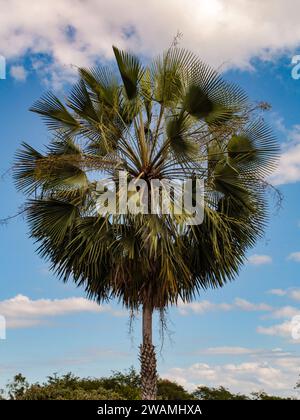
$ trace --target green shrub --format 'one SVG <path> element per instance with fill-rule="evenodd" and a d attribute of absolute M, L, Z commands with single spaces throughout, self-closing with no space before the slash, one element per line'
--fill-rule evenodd
<path fill-rule="evenodd" d="M 21 400 L 137 400 L 141 398 L 140 388 L 141 382 L 139 374 L 131 367 L 126 373 L 118 372 L 113 372 L 111 376 L 99 378 L 80 378 L 70 373 L 60 376 L 56 374 L 48 377 L 46 382 L 42 383 L 29 384 L 25 377 L 21 374 L 15 375 L 12 381 L 7 384 L 6 391 L 0 389 L 0 399 Z M 192 393 L 187 392 L 181 385 L 166 379 L 159 379 L 157 397 L 160 400 L 270 400 L 293 399 L 269 395 L 263 391 L 258 392 L 254 392 L 249 396 L 241 394 L 236 394 L 221 386 L 217 388 L 212 388 L 205 386 L 200 386 Z M 300 383 L 295 386 L 300 389 Z"/>
<path fill-rule="evenodd" d="M 182 386 L 177 384 L 177 383 L 170 381 L 166 379 L 159 379 L 158 384 L 158 390 L 157 395 L 158 399 L 167 400 L 192 400 L 196 398 L 193 395 L 188 393 Z"/>

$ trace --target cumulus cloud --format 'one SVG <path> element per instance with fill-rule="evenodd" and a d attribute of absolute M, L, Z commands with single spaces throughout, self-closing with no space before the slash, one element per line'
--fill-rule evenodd
<path fill-rule="evenodd" d="M 272 358 L 264 357 L 258 357 L 256 361 L 251 360 L 240 363 L 212 364 L 202 363 L 198 363 L 188 366 L 171 368 L 161 376 L 175 381 L 191 390 L 200 385 L 206 385 L 215 387 L 224 386 L 235 392 L 250 394 L 250 392 L 264 390 L 270 393 L 280 395 L 294 395 L 294 388 L 298 378 L 298 371 L 294 368 L 299 365 L 300 357 L 284 357 Z"/>
<path fill-rule="evenodd" d="M 274 124 L 278 127 L 279 132 L 284 136 L 284 141 L 281 146 L 282 150 L 278 165 L 276 169 L 270 178 L 271 183 L 276 186 L 292 183 L 294 183 L 300 180 L 300 125 L 294 125 L 290 130 L 285 126 L 284 121 L 280 118 L 275 118 Z"/>
<path fill-rule="evenodd" d="M 273 318 L 289 318 L 281 323 L 265 327 L 263 326 L 257 326 L 257 332 L 261 334 L 272 336 L 277 336 L 281 337 L 288 338 L 291 343 L 300 343 L 300 310 L 296 308 L 290 307 L 284 307 L 274 312 L 272 315 Z"/>
<path fill-rule="evenodd" d="M 276 336 L 281 337 L 288 338 L 290 342 L 300 342 L 300 308 L 288 305 L 277 308 L 273 308 L 271 312 L 263 316 L 263 318 L 283 319 L 284 321 L 282 323 L 276 324 L 269 326 L 257 326 L 257 332 L 261 334 L 272 336 Z M 300 288 L 289 288 L 287 289 L 272 289 L 268 291 L 268 293 L 277 296 L 282 297 L 286 297 L 296 301 L 300 301 Z"/>
<path fill-rule="evenodd" d="M 298 182 L 300 179 L 300 143 L 298 144 L 285 144 L 283 148 L 283 152 L 281 155 L 279 165 L 271 179 L 274 185 L 280 185 Z"/>
<path fill-rule="evenodd" d="M 293 299 L 297 301 L 300 301 L 300 289 L 293 289 L 289 291 L 289 296 Z"/>
<path fill-rule="evenodd" d="M 253 265 L 263 265 L 272 263 L 272 259 L 270 256 L 266 255 L 263 255 L 255 254 L 248 257 L 248 262 Z"/>
<path fill-rule="evenodd" d="M 0 0 L 1 13 L 0 18 L 0 34 L 1 44 L 0 53 L 6 57 L 11 68 L 11 75 L 18 80 L 25 80 L 29 69 L 37 72 L 42 79 L 56 89 L 61 88 L 64 83 L 76 80 L 76 70 L 78 66 L 91 66 L 100 62 L 106 62 L 112 59 L 112 44 L 131 50 L 147 59 L 167 48 L 178 30 L 184 34 L 180 44 L 200 55 L 206 62 L 222 70 L 232 68 L 253 69 L 253 59 L 274 60 L 286 53 L 291 57 L 296 54 L 300 44 L 300 28 L 298 22 L 300 4 L 292 0 L 225 0 L 153 0 L 147 3 L 136 0 L 111 0 L 107 2 L 100 2 L 96 0 L 62 0 L 54 2 L 49 0 L 31 0 L 29 9 L 24 0 Z M 300 181 L 300 125 L 285 133 L 289 141 L 284 143 L 278 168 L 271 178 L 272 184 L 279 185 Z M 20 64 L 26 59 L 26 68 Z"/>
<path fill-rule="evenodd" d="M 18 81 L 25 81 L 27 77 L 27 72 L 23 66 L 21 65 L 13 65 L 10 70 L 10 73 L 13 78 Z"/>
<path fill-rule="evenodd" d="M 292 336 L 292 327 L 293 329 L 292 321 L 285 321 L 285 322 L 267 327 L 259 326 L 257 328 L 257 332 L 261 334 L 273 336 L 287 337 L 291 338 Z"/>
<path fill-rule="evenodd" d="M 290 306 L 284 306 L 273 311 L 269 317 L 276 318 L 291 318 L 297 315 L 300 315 L 300 311 L 299 308 L 294 307 Z"/>
<path fill-rule="evenodd" d="M 300 252 L 295 252 L 291 253 L 288 257 L 288 260 L 294 261 L 296 262 L 300 262 Z"/>
<path fill-rule="evenodd" d="M 44 299 L 32 300 L 28 297 L 20 294 L 10 299 L 0 301 L 0 314 L 6 318 L 8 328 L 24 328 L 39 325 L 46 322 L 47 318 L 52 317 L 84 312 L 105 313 L 109 313 L 115 316 L 120 316 L 123 312 L 116 311 L 109 305 L 99 305 L 92 301 L 79 297 L 75 297 L 63 299 Z"/>
<path fill-rule="evenodd" d="M 293 343 L 300 342 L 300 308 L 288 305 L 279 307 L 275 307 L 265 303 L 259 303 L 251 302 L 245 299 L 239 298 L 235 298 L 233 302 L 229 303 L 215 303 L 207 300 L 196 302 L 187 303 L 179 302 L 177 307 L 179 314 L 184 316 L 193 315 L 203 315 L 209 312 L 216 311 L 226 312 L 230 311 L 255 312 L 259 313 L 261 320 L 279 319 L 283 320 L 283 323 L 265 326 L 260 324 L 256 330 L 259 334 L 273 336 L 277 336 L 287 338 Z M 249 355 L 254 352 L 250 349 L 240 347 L 221 347 L 217 348 L 211 348 L 207 349 L 206 354 L 225 354 L 238 355 L 247 354 Z M 285 291 L 281 289 L 275 289 L 268 292 L 281 296 L 287 295 L 296 301 L 299 297 L 299 289 L 289 289 Z"/>
<path fill-rule="evenodd" d="M 231 303 L 214 303 L 207 300 L 196 302 L 184 303 L 180 301 L 177 306 L 178 310 L 181 315 L 196 314 L 201 315 L 211 311 L 229 311 L 233 310 L 254 311 L 270 311 L 273 309 L 271 306 L 264 303 L 253 303 L 241 298 L 237 298 Z"/>
<path fill-rule="evenodd" d="M 244 299 L 238 298 L 236 298 L 234 303 L 236 307 L 245 311 L 271 311 L 272 309 L 272 307 L 271 306 L 264 303 L 258 303 L 260 304 L 252 303 Z"/>
<path fill-rule="evenodd" d="M 298 288 L 294 287 L 296 288 L 280 289 L 272 289 L 268 291 L 268 293 L 277 296 L 281 296 L 279 297 L 285 296 L 292 299 L 296 301 L 300 301 L 300 288 Z"/>
<path fill-rule="evenodd" d="M 210 311 L 217 311 L 219 310 L 224 311 L 228 311 L 232 309 L 232 305 L 231 304 L 223 303 L 215 303 L 205 300 L 198 302 L 183 303 L 182 301 L 178 303 L 177 307 L 181 315 L 187 315 L 190 313 L 199 314 L 203 314 Z"/>
<path fill-rule="evenodd" d="M 280 55 L 296 49 L 300 43 L 300 29 L 298 23 L 300 4 L 292 0 L 231 0 L 153 0 L 149 2 L 142 2 L 138 0 L 111 0 L 107 2 L 100 2 L 96 0 L 71 0 L 49 1 L 31 0 L 30 7 L 22 0 L 0 0 L 1 11 L 0 22 L 1 53 L 10 59 L 19 59 L 29 52 L 34 59 L 33 65 L 39 68 L 44 76 L 50 72 L 53 78 L 69 76 L 72 71 L 71 65 L 85 66 L 94 63 L 98 58 L 107 60 L 112 57 L 111 45 L 116 44 L 122 48 L 128 48 L 146 56 L 151 56 L 169 45 L 174 35 L 179 30 L 185 35 L 181 44 L 202 55 L 203 59 L 216 66 L 223 64 L 227 67 L 251 68 L 251 58 L 258 57 L 265 60 L 271 60 Z"/>

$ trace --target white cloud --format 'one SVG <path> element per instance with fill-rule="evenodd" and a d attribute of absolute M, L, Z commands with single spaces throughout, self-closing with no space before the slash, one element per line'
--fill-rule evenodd
<path fill-rule="evenodd" d="M 268 291 L 268 293 L 274 295 L 282 297 L 282 296 L 286 296 L 296 301 L 300 301 L 300 288 L 298 288 L 294 287 L 296 288 L 282 289 L 272 289 Z"/>
<path fill-rule="evenodd" d="M 295 316 L 300 314 L 300 312 L 299 308 L 297 308 L 290 306 L 284 306 L 273 311 L 270 316 L 272 318 L 291 318 Z"/>
<path fill-rule="evenodd" d="M 294 261 L 296 262 L 300 262 L 300 252 L 295 252 L 291 253 L 288 257 L 288 260 Z"/>
<path fill-rule="evenodd" d="M 244 299 L 238 298 L 236 298 L 234 302 L 236 307 L 245 311 L 271 311 L 272 309 L 272 307 L 271 306 L 264 303 L 258 303 L 260 304 L 252 303 Z"/>
<path fill-rule="evenodd" d="M 10 73 L 13 78 L 18 81 L 25 81 L 27 77 L 27 72 L 23 66 L 19 65 L 13 65 L 10 70 Z"/>
<path fill-rule="evenodd" d="M 214 303 L 207 300 L 197 302 L 183 303 L 181 300 L 178 304 L 177 307 L 181 315 L 187 315 L 191 313 L 201 315 L 211 311 L 227 311 L 239 309 L 245 311 L 270 311 L 273 309 L 271 306 L 264 303 L 253 303 L 241 298 L 236 298 L 233 303 Z"/>
<path fill-rule="evenodd" d="M 289 295 L 291 298 L 297 301 L 300 301 L 300 289 L 292 289 L 291 291 L 290 289 Z"/>
<path fill-rule="evenodd" d="M 272 336 L 276 336 L 288 338 L 290 342 L 300 342 L 300 308 L 288 305 L 277 308 L 273 308 L 266 316 L 265 314 L 263 318 L 282 319 L 285 321 L 281 323 L 268 326 L 257 326 L 257 332 L 261 334 Z M 300 288 L 289 288 L 287 289 L 271 289 L 268 293 L 278 296 L 284 296 L 294 300 L 299 301 L 300 299 Z"/>
<path fill-rule="evenodd" d="M 232 305 L 225 303 L 215 303 L 205 300 L 198 302 L 183 303 L 182 301 L 178 303 L 177 307 L 181 315 L 186 315 L 190 313 L 199 314 L 203 314 L 210 311 L 217 311 L 219 310 L 224 311 L 228 311 L 232 309 Z"/>
<path fill-rule="evenodd" d="M 268 293 L 273 295 L 280 296 L 285 296 L 287 292 L 285 291 L 287 290 L 279 289 L 272 289 L 268 291 Z"/>
<path fill-rule="evenodd" d="M 272 263 L 272 259 L 270 256 L 266 255 L 261 255 L 255 254 L 248 257 L 248 262 L 253 265 L 263 265 Z"/>
<path fill-rule="evenodd" d="M 266 327 L 260 326 L 257 328 L 257 332 L 261 334 L 272 336 L 276 336 L 281 337 L 288 338 L 290 343 L 300 343 L 300 311 L 298 310 L 291 314 L 291 318 L 281 323 Z M 288 313 L 283 313 L 283 318 L 287 317 Z"/>
<path fill-rule="evenodd" d="M 282 151 L 278 165 L 278 166 L 270 178 L 271 183 L 276 186 L 285 184 L 294 183 L 300 180 L 300 125 L 295 125 L 290 129 L 286 128 L 282 119 L 278 118 L 274 121 L 278 129 L 284 137 L 284 141 L 282 145 Z"/>
<path fill-rule="evenodd" d="M 300 13 L 300 4 L 292 0 L 225 0 L 153 0 L 147 3 L 136 0 L 111 0 L 105 3 L 94 0 L 62 0 L 55 2 L 48 0 L 31 0 L 29 9 L 23 0 L 0 0 L 1 13 L 0 24 L 1 54 L 7 57 L 12 76 L 19 80 L 25 80 L 29 67 L 38 73 L 41 78 L 53 87 L 59 90 L 65 81 L 75 81 L 77 66 L 91 66 L 96 63 L 112 59 L 112 44 L 128 49 L 147 58 L 157 54 L 167 47 L 179 29 L 184 35 L 180 44 L 201 55 L 202 59 L 221 70 L 234 67 L 252 69 L 252 59 L 258 57 L 264 60 L 273 60 L 284 54 L 295 55 L 300 44 L 300 29 L 297 18 Z M 285 129 L 285 139 L 278 167 L 270 179 L 275 186 L 300 181 L 300 125 L 296 125 L 290 130 Z M 31 63 L 26 70 L 20 63 L 29 53 Z"/>
<path fill-rule="evenodd" d="M 239 347 L 235 346 L 234 347 L 228 346 L 221 346 L 219 347 L 211 347 L 198 352 L 201 353 L 211 355 L 231 355 L 235 356 L 238 355 L 242 355 L 257 354 L 262 352 L 264 350 L 258 349 L 252 349 L 243 347 Z"/>
<path fill-rule="evenodd" d="M 293 326 L 291 321 L 286 321 L 280 324 L 276 324 L 269 327 L 258 326 L 257 328 L 257 332 L 261 334 L 273 336 L 287 337 L 292 338 L 292 328 Z"/>
<path fill-rule="evenodd" d="M 281 155 L 279 165 L 271 178 L 274 185 L 281 185 L 285 184 L 294 183 L 300 180 L 300 144 L 293 145 L 289 143 Z"/>
<path fill-rule="evenodd" d="M 188 366 L 171 368 L 161 376 L 173 380 L 192 390 L 199 385 L 204 385 L 216 387 L 225 386 L 234 392 L 250 394 L 251 392 L 263 390 L 271 394 L 284 395 L 295 395 L 294 387 L 298 378 L 298 372 L 295 366 L 299 366 L 300 357 L 287 357 L 269 358 L 264 356 L 258 357 L 256 361 L 246 361 L 242 363 L 211 364 L 203 363 L 198 363 Z"/>
<path fill-rule="evenodd" d="M 207 300 L 198 302 L 184 303 L 180 301 L 177 308 L 180 314 L 184 316 L 191 315 L 202 315 L 212 311 L 224 311 L 222 312 L 232 311 L 255 312 L 262 313 L 261 319 L 284 319 L 283 323 L 267 326 L 263 326 L 259 325 L 256 330 L 260 334 L 289 338 L 289 341 L 294 342 L 300 342 L 300 308 L 289 306 L 275 307 L 265 303 L 254 303 L 244 299 L 237 298 L 231 303 L 214 303 Z M 206 353 L 213 354 L 237 354 L 235 355 L 249 354 L 253 353 L 251 349 L 240 347 L 230 348 L 232 347 L 221 347 L 216 349 L 212 348 L 207 349 Z M 298 289 L 289 289 L 285 292 L 281 289 L 275 289 L 275 294 L 282 296 L 283 295 L 287 295 L 294 299 L 298 297 Z"/>
<path fill-rule="evenodd" d="M 200 54 L 203 59 L 216 66 L 225 63 L 225 67 L 234 67 L 251 68 L 251 58 L 258 57 L 270 61 L 279 55 L 295 49 L 300 44 L 300 30 L 298 22 L 300 11 L 300 4 L 292 0 L 232 0 L 153 0 L 149 2 L 142 2 L 138 0 L 111 0 L 107 2 L 100 2 L 96 0 L 71 0 L 49 1 L 31 0 L 29 9 L 27 3 L 22 0 L 0 0 L 1 13 L 0 22 L 1 53 L 8 58 L 18 59 L 30 51 L 31 55 L 48 53 L 51 58 L 51 65 L 43 63 L 42 59 L 37 56 L 35 61 L 39 63 L 42 75 L 46 76 L 51 71 L 54 83 L 58 78 L 69 77 L 72 71 L 70 65 L 91 65 L 97 57 L 107 59 L 112 57 L 111 45 L 115 44 L 149 56 L 155 54 L 168 45 L 178 29 L 184 34 L 183 45 Z"/>
<path fill-rule="evenodd" d="M 32 300 L 26 296 L 22 295 L 18 295 L 13 298 L 1 301 L 0 302 L 0 314 L 6 318 L 8 328 L 24 328 L 46 323 L 46 318 L 82 312 L 109 313 L 115 316 L 120 316 L 122 313 L 113 309 L 110 305 L 99 305 L 92 301 L 79 297 L 75 297 L 63 299 L 44 299 Z"/>

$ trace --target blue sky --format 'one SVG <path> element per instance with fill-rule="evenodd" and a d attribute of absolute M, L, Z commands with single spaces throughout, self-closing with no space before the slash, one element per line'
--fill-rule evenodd
<path fill-rule="evenodd" d="M 230 14 L 221 1 L 212 2 L 212 8 L 205 2 L 199 2 L 206 17 L 208 44 L 203 48 L 194 40 L 185 21 L 179 22 L 176 13 L 180 14 L 182 2 L 175 2 L 178 7 L 171 18 L 183 27 L 184 37 L 182 42 L 216 67 L 224 62 L 224 77 L 241 85 L 253 101 L 268 101 L 273 107 L 266 116 L 282 146 L 282 157 L 273 181 L 285 197 L 278 213 L 272 200 L 269 224 L 265 236 L 249 254 L 249 261 L 242 269 L 238 278 L 223 289 L 205 292 L 192 304 L 171 309 L 168 313 L 168 327 L 159 361 L 160 375 L 176 380 L 191 389 L 197 384 L 224 385 L 236 391 L 247 392 L 262 389 L 279 394 L 291 394 L 300 372 L 300 341 L 292 337 L 293 317 L 300 314 L 300 199 L 300 81 L 291 77 L 291 57 L 300 52 L 300 35 L 295 30 L 295 39 L 288 37 L 288 27 L 283 24 L 288 17 L 282 12 L 282 19 L 277 21 L 283 1 L 277 1 L 274 15 L 267 15 L 272 29 L 268 31 L 254 35 L 256 17 L 250 9 L 250 3 L 245 0 L 249 10 L 248 17 L 252 31 L 244 29 L 240 36 L 245 45 L 243 50 L 236 38 L 239 29 L 233 26 L 232 34 L 224 32 L 224 39 L 230 39 L 233 46 L 216 49 L 213 55 L 215 22 Z M 124 369 L 137 364 L 137 356 L 140 339 L 140 319 L 136 319 L 130 333 L 128 313 L 114 302 L 101 307 L 85 300 L 83 291 L 70 284 L 65 285 L 49 272 L 47 264 L 37 256 L 33 242 L 28 237 L 26 222 L 20 216 L 1 228 L 1 269 L 0 314 L 6 315 L 8 326 L 6 340 L 0 340 L 0 387 L 16 373 L 21 372 L 33 381 L 43 379 L 53 372 L 97 376 L 109 374 L 113 370 Z M 142 37 L 136 15 L 131 21 L 125 17 L 111 23 L 113 35 L 107 29 L 108 22 L 101 20 L 99 35 L 107 34 L 104 42 L 102 37 L 98 47 L 92 34 L 90 44 L 82 41 L 88 35 L 80 25 L 76 10 L 81 11 L 78 2 L 72 15 L 67 12 L 68 0 L 60 2 L 67 7 L 60 11 L 65 19 L 59 18 L 55 7 L 41 10 L 41 21 L 48 11 L 49 35 L 44 34 L 43 24 L 37 27 L 29 11 L 25 11 L 26 19 L 15 9 L 11 11 L 16 17 L 14 25 L 7 17 L 4 38 L 6 42 L 0 45 L 0 53 L 7 57 L 7 79 L 0 80 L 1 150 L 1 218 L 14 214 L 25 198 L 15 190 L 9 170 L 16 150 L 23 140 L 38 148 L 47 143 L 49 136 L 40 119 L 27 110 L 47 89 L 53 88 L 63 97 L 74 77 L 70 64 L 105 62 L 110 59 L 110 48 L 112 43 L 126 44 L 147 58 L 152 45 L 154 50 L 165 49 L 178 26 L 167 25 L 168 32 L 160 42 L 155 34 Z M 155 322 L 155 340 L 159 348 L 161 342 L 158 318 Z M 232 1 L 232 11 L 246 19 L 246 14 Z M 15 35 L 16 26 L 23 32 L 22 46 Z M 282 24 L 282 37 L 272 37 L 278 26 Z M 13 55 L 6 45 L 15 46 Z M 186 10 L 192 7 L 193 1 L 188 1 Z M 88 23 L 92 11 L 84 16 Z M 260 18 L 267 17 L 262 9 Z M 63 53 L 67 58 L 64 64 Z"/>

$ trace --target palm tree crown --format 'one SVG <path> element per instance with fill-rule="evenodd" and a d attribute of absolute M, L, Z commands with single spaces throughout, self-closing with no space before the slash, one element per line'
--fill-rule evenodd
<path fill-rule="evenodd" d="M 110 298 L 118 298 L 127 308 L 136 309 L 141 305 L 149 307 L 151 312 L 182 300 L 188 302 L 203 289 L 222 286 L 235 277 L 247 251 L 262 233 L 267 213 L 265 199 L 266 178 L 274 168 L 278 148 L 271 132 L 261 119 L 255 119 L 246 96 L 237 86 L 227 83 L 213 70 L 188 51 L 173 46 L 148 66 L 144 66 L 137 57 L 113 47 L 119 73 L 109 68 L 79 69 L 79 81 L 73 88 L 65 104 L 52 93 L 47 93 L 31 109 L 42 116 L 54 137 L 43 154 L 24 143 L 16 155 L 15 176 L 17 187 L 29 195 L 26 208 L 32 236 L 39 244 L 38 253 L 50 260 L 54 271 L 66 281 L 70 278 L 79 286 L 83 286 L 88 296 L 100 302 Z M 105 177 L 117 181 L 119 171 L 126 171 L 128 182 L 133 179 L 143 179 L 149 186 L 152 179 L 170 179 L 179 181 L 189 178 L 203 179 L 205 190 L 204 221 L 197 225 L 187 225 L 185 217 L 178 217 L 174 211 L 174 201 L 168 214 L 99 214 L 96 209 L 97 193 L 97 182 Z"/>

